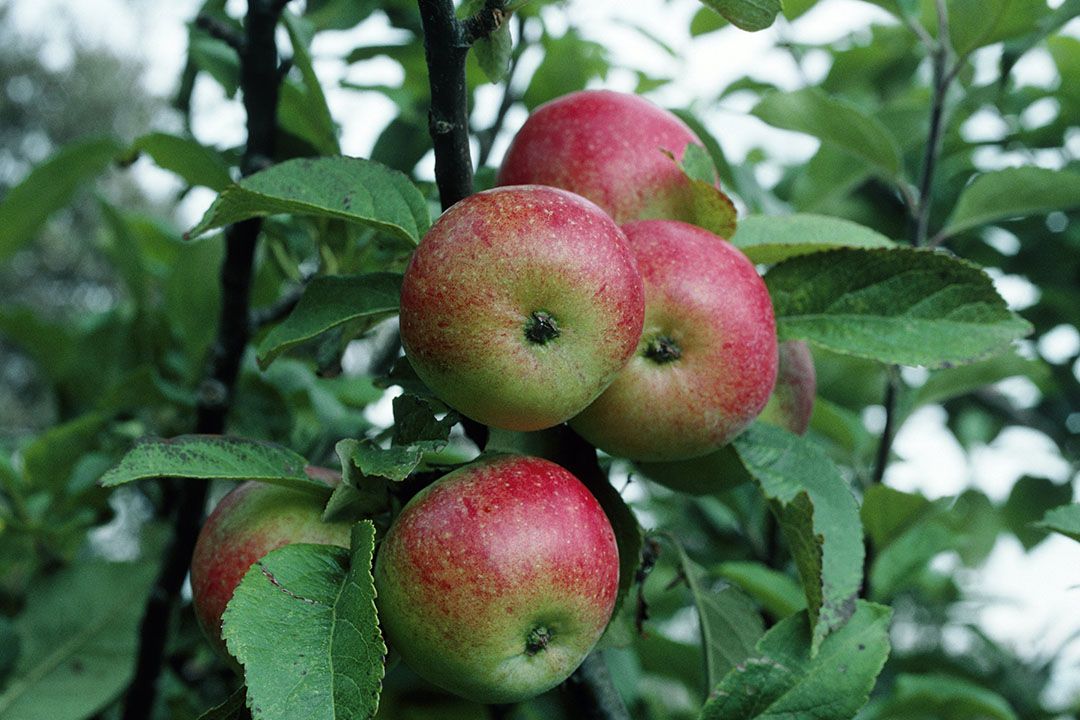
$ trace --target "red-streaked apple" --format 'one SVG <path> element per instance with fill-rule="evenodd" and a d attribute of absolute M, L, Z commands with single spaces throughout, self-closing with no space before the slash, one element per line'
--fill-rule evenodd
<path fill-rule="evenodd" d="M 533 697 L 559 684 L 580 664 L 602 634 L 610 618 L 617 593 L 619 557 L 613 530 L 599 503 L 573 474 L 549 460 L 502 454 L 478 461 L 448 474 L 413 498 L 390 528 L 376 558 L 375 579 L 380 620 L 389 645 L 414 672 L 440 687 L 480 703 L 510 703 Z"/>
<path fill-rule="evenodd" d="M 230 491 L 215 507 L 200 532 L 193 553 L 190 576 L 195 614 L 206 636 L 223 655 L 228 654 L 221 638 L 222 615 L 237 586 L 254 563 L 273 550 L 289 544 L 308 543 L 335 545 L 348 548 L 350 544 L 350 523 L 324 523 L 321 518 L 325 502 L 313 494 L 256 481 L 246 481 Z M 334 485 L 340 482 L 340 475 L 324 468 L 307 467 L 308 477 Z"/>
<path fill-rule="evenodd" d="M 554 426 L 577 414 L 605 389 L 637 347 L 645 311 L 642 280 L 621 230 L 597 206 L 570 192 L 539 186 L 496 188 L 467 197 L 446 211 L 423 238 L 405 272 L 401 297 L 400 324 L 403 346 L 416 373 L 447 405 L 484 424 L 517 431 L 532 431 Z"/>
<path fill-rule="evenodd" d="M 515 136 L 503 160 L 498 177 L 498 185 L 541 184 L 567 189 L 594 201 L 620 224 L 640 219 L 657 218 L 693 220 L 692 184 L 674 160 L 681 160 L 688 144 L 703 145 L 696 135 L 676 116 L 638 96 L 603 90 L 590 90 L 572 93 L 549 102 L 535 109 Z"/>
<path fill-rule="evenodd" d="M 685 459 L 704 455 L 728 443 L 758 416 L 772 393 L 777 371 L 777 341 L 773 311 L 767 289 L 752 263 L 730 243 L 699 227 L 676 221 L 648 220 L 623 226 L 645 282 L 646 320 L 637 353 L 603 394 L 571 422 L 571 426 L 588 441 L 611 454 L 635 460 L 659 461 Z"/>

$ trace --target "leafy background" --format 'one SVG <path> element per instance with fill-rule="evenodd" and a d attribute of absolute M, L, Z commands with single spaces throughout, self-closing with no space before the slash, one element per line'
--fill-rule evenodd
<path fill-rule="evenodd" d="M 244 3 L 18 3 L 0 7 L 0 191 L 9 201 L 31 168 L 64 149 L 19 206 L 45 210 L 0 221 L 0 487 L 0 639 L 0 707 L 18 717 L 111 717 L 129 674 L 140 605 L 117 598 L 103 578 L 120 567 L 133 597 L 148 587 L 163 543 L 158 521 L 170 501 L 168 484 L 104 489 L 94 484 L 139 436 L 189 432 L 219 296 L 213 269 L 221 262 L 220 241 L 180 242 L 224 185 L 244 137 L 235 66 L 223 44 L 188 25 L 199 9 L 240 16 Z M 1078 163 L 1080 44 L 1076 2 L 950 1 L 954 50 L 966 59 L 948 98 L 944 139 L 929 220 L 930 236 L 958 255 L 989 267 L 997 288 L 1035 329 L 1015 352 L 954 370 L 899 369 L 818 349 L 819 398 L 811 436 L 857 488 L 869 482 L 885 413 L 880 404 L 891 372 L 898 378 L 896 460 L 864 498 L 860 514 L 876 555 L 870 573 L 873 599 L 893 607 L 890 660 L 862 717 L 1055 717 L 1077 712 L 1077 546 L 1037 524 L 1048 510 L 1074 500 L 1080 409 L 1080 226 L 1076 221 Z M 493 164 L 530 107 L 586 84 L 644 92 L 660 104 L 689 111 L 718 142 L 720 177 L 745 214 L 809 213 L 845 218 L 901 243 L 911 234 L 897 191 L 900 172 L 916 177 L 925 144 L 931 79 L 925 51 L 897 15 L 912 12 L 933 32 L 931 3 L 790 0 L 779 23 L 761 34 L 742 33 L 692 1 L 533 3 L 510 23 L 516 61 L 508 95 L 470 64 L 476 159 Z M 792 633 L 804 601 L 791 566 L 771 556 L 764 506 L 750 487 L 692 500 L 634 476 L 623 492 L 645 527 L 671 530 L 686 554 L 666 542 L 645 590 L 652 616 L 644 639 L 610 638 L 607 660 L 636 717 L 696 717 L 704 696 L 755 643 L 716 622 L 739 612 L 730 587 L 741 587 L 779 630 Z M 291 27 L 294 64 L 280 110 L 289 153 L 367 156 L 410 175 L 434 201 L 423 60 L 413 4 L 326 1 L 307 3 L 307 15 L 319 29 L 306 62 L 307 26 Z M 395 417 L 378 378 L 390 369 L 380 350 L 389 332 L 376 307 L 318 342 L 280 356 L 262 373 L 252 355 L 244 365 L 231 433 L 279 442 L 330 465 L 340 437 L 377 436 Z M 331 274 L 400 269 L 409 249 L 399 239 L 359 235 L 330 218 L 269 221 L 254 290 L 254 306 L 264 308 L 318 267 Z M 187 611 L 178 614 L 159 715 L 194 718 L 233 689 L 230 671 L 210 655 Z M 398 672 L 387 677 L 386 717 L 486 717 L 483 711 L 447 700 Z M 874 609 L 859 609 L 850 630 L 871 633 L 883 623 Z M 86 638 L 57 657 L 49 635 Z M 558 708 L 543 699 L 521 713 L 557 718 Z M 974 172 L 1025 166 L 967 185 Z M 1052 525 L 1077 534 L 1075 520 L 1051 514 Z M 73 587 L 89 600 L 79 608 L 63 606 Z M 57 686 L 25 684 L 44 667 Z M 103 626 L 116 629 L 117 643 L 100 642 Z M 634 469 L 615 465 L 616 489 Z M 79 621 L 78 628 L 55 624 L 56 615 Z M 111 162 L 129 149 L 130 168 Z"/>

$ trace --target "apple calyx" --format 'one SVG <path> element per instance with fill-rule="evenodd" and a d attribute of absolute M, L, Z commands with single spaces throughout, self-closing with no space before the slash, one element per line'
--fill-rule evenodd
<path fill-rule="evenodd" d="M 646 345 L 644 352 L 644 356 L 649 359 L 658 364 L 665 364 L 678 360 L 681 356 L 681 348 L 673 338 L 664 335 L 660 335 L 650 340 Z"/>
<path fill-rule="evenodd" d="M 530 631 L 526 641 L 525 654 L 529 656 L 533 656 L 546 649 L 552 638 L 552 633 L 545 625 L 538 625 Z"/>
<path fill-rule="evenodd" d="M 525 326 L 525 336 L 532 344 L 543 345 L 559 337 L 561 333 L 555 318 L 545 311 L 534 311 L 527 320 Z"/>

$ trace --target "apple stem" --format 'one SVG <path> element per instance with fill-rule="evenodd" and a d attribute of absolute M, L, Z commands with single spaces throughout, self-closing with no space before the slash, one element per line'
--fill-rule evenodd
<path fill-rule="evenodd" d="M 658 336 L 649 341 L 644 352 L 645 357 L 659 364 L 664 364 L 678 360 L 681 356 L 681 349 L 674 339 L 667 336 Z"/>
<path fill-rule="evenodd" d="M 545 311 L 535 311 L 530 316 L 526 322 L 525 333 L 526 338 L 534 344 L 543 345 L 556 338 L 561 334 L 555 318 Z"/>
<path fill-rule="evenodd" d="M 545 625 L 539 625 L 530 631 L 526 641 L 525 651 L 526 655 L 532 656 L 546 649 L 552 637 L 551 631 Z"/>

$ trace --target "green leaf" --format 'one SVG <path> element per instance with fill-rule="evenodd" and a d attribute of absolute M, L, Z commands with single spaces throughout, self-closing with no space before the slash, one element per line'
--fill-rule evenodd
<path fill-rule="evenodd" d="M 861 518 L 866 532 L 876 549 L 880 550 L 889 544 L 931 510 L 932 504 L 922 495 L 902 492 L 881 484 L 875 484 L 866 489 L 860 511 Z"/>
<path fill-rule="evenodd" d="M 847 101 L 834 98 L 815 88 L 806 88 L 798 91 L 769 93 L 751 110 L 753 114 L 772 126 L 811 135 L 862 160 L 888 180 L 897 180 L 902 174 L 901 153 L 896 141 L 881 122 Z"/>
<path fill-rule="evenodd" d="M 0 204 L 0 261 L 7 259 L 24 245 L 32 240 L 51 215 L 68 204 L 79 189 L 113 162 L 123 148 L 118 142 L 109 138 L 95 138 L 75 142 L 63 147 L 48 160 L 35 168 L 22 182 L 8 190 Z"/>
<path fill-rule="evenodd" d="M 142 153 L 149 155 L 158 166 L 177 174 L 191 186 L 205 186 L 217 191 L 225 189 L 232 181 L 228 165 L 220 153 L 201 144 L 192 138 L 176 136 L 165 133 L 151 133 L 138 138 L 130 148 L 133 154 Z"/>
<path fill-rule="evenodd" d="M 1038 386 L 1043 387 L 1051 380 L 1051 370 L 1043 360 L 1029 360 L 1015 353 L 1005 353 L 977 363 L 933 372 L 924 384 L 912 393 L 911 408 L 943 402 L 965 395 L 986 386 L 1011 377 L 1023 376 L 1029 378 Z"/>
<path fill-rule="evenodd" d="M 448 413 L 441 419 L 436 418 L 435 409 L 427 400 L 413 395 L 400 395 L 393 400 L 395 424 L 390 447 L 383 449 L 370 440 L 360 442 L 352 449 L 351 460 L 363 475 L 380 477 L 395 481 L 402 481 L 421 463 L 425 452 L 441 451 L 448 443 L 451 429 L 459 421 L 456 413 Z"/>
<path fill-rule="evenodd" d="M 673 490 L 693 495 L 718 495 L 751 480 L 732 447 L 728 445 L 704 456 L 683 460 L 660 462 L 634 462 L 635 467 L 648 478 Z"/>
<path fill-rule="evenodd" d="M 242 685 L 220 704 L 208 710 L 199 716 L 198 720 L 245 720 L 248 716 L 246 710 L 246 690 Z"/>
<path fill-rule="evenodd" d="M 240 72 L 238 55 L 235 50 L 223 41 L 211 37 L 191 24 L 188 53 L 190 61 L 199 69 L 206 72 L 220 84 L 226 96 L 231 98 L 235 96 L 239 87 Z M 238 22 L 224 19 L 221 14 L 215 12 L 214 17 L 229 23 L 237 31 L 242 31 Z"/>
<path fill-rule="evenodd" d="M 813 628 L 812 650 L 815 654 L 828 635 L 844 625 L 853 612 L 862 577 L 864 554 L 862 528 L 855 499 L 836 467 L 816 444 L 779 428 L 757 422 L 734 441 L 735 448 L 747 469 L 761 488 L 779 522 L 802 581 Z"/>
<path fill-rule="evenodd" d="M 736 232 L 737 212 L 731 199 L 716 186 L 716 168 L 709 152 L 704 148 L 692 143 L 686 147 L 680 167 L 686 175 L 690 183 L 690 196 L 686 199 L 688 207 L 684 219 L 688 222 L 704 228 L 724 238 L 729 238 Z M 661 151 L 668 155 L 674 162 L 674 156 L 666 151 Z"/>
<path fill-rule="evenodd" d="M 963 190 L 940 236 L 947 237 L 983 225 L 1013 218 L 1041 214 L 1080 207 L 1080 173 L 1033 167 L 1017 167 L 981 174 Z"/>
<path fill-rule="evenodd" d="M 339 441 L 334 448 L 342 468 L 342 481 L 333 491 L 323 512 L 323 520 L 327 522 L 340 522 L 372 517 L 387 510 L 390 506 L 389 486 L 387 478 L 366 476 L 357 467 L 353 458 L 359 446 L 365 441 L 348 438 Z"/>
<path fill-rule="evenodd" d="M 709 130 L 694 114 L 687 110 L 675 108 L 670 111 L 690 128 L 702 143 L 712 161 L 713 167 L 723 183 L 733 187 L 737 187 L 735 170 L 728 161 L 719 143 Z M 715 18 L 715 14 L 703 7 L 701 11 Z M 684 154 L 684 162 L 688 151 L 696 154 L 696 150 L 690 151 L 688 146 Z"/>
<path fill-rule="evenodd" d="M 905 674 L 897 676 L 891 695 L 869 715 L 868 720 L 887 720 L 891 718 L 948 718 L 952 720 L 1017 720 L 1017 716 L 1005 698 L 993 691 L 967 680 L 938 673 L 916 674 Z"/>
<path fill-rule="evenodd" d="M 691 179 L 700 181 L 711 186 L 716 182 L 716 169 L 709 153 L 705 148 L 691 143 L 686 148 L 681 163 L 681 167 L 686 175 Z"/>
<path fill-rule="evenodd" d="M 836 720 L 852 718 L 865 703 L 889 653 L 888 627 L 892 611 L 886 607 L 859 600 L 850 621 L 825 640 L 816 654 L 811 651 L 809 616 L 805 612 L 786 618 L 769 630 L 758 644 L 755 654 L 731 671 L 715 689 L 702 711 L 700 720 L 791 720 L 797 718 L 825 718 Z"/>
<path fill-rule="evenodd" d="M 589 81 L 596 77 L 606 77 L 609 65 L 608 52 L 604 45 L 583 38 L 579 32 L 571 28 L 561 37 L 553 38 L 545 34 L 543 39 L 544 53 L 542 62 L 533 74 L 529 84 L 521 98 L 527 109 L 531 111 L 541 104 L 571 92 L 584 89 Z"/>
<path fill-rule="evenodd" d="M 811 214 L 796 214 L 785 216 L 752 216 L 743 219 L 731 242 L 756 263 L 773 264 L 793 257 L 827 250 L 847 247 L 866 248 L 887 248 L 896 246 L 893 242 L 874 230 L 845 219 Z"/>
<path fill-rule="evenodd" d="M 155 566 L 149 563 L 117 564 L 85 560 L 42 580 L 35 580 L 27 597 L 25 611 L 14 621 L 21 648 L 14 672 L 0 696 L 0 717 L 16 720 L 80 720 L 92 716 L 117 697 L 129 683 L 133 674 L 138 643 L 138 627 L 143 615 L 145 596 L 156 576 Z"/>
<path fill-rule="evenodd" d="M 781 619 L 806 608 L 806 599 L 799 584 L 786 573 L 771 568 L 756 562 L 730 561 L 719 564 L 715 572 L 721 577 L 735 584 L 757 601 L 763 608 L 775 617 Z"/>
<path fill-rule="evenodd" d="M 102 486 L 111 487 L 138 480 L 162 477 L 172 477 L 196 479 L 253 480 L 279 485 L 325 497 L 330 493 L 329 487 L 323 482 L 309 478 L 305 471 L 307 463 L 303 457 L 283 447 L 262 441 L 215 435 L 185 435 L 167 439 L 152 439 L 139 442 L 123 457 L 118 465 L 107 472 L 101 479 Z"/>
<path fill-rule="evenodd" d="M 371 522 L 358 523 L 353 532 L 353 551 L 326 545 L 295 544 L 279 548 L 255 563 L 237 588 L 223 616 L 223 637 L 231 654 L 243 665 L 252 720 L 331 720 L 344 717 L 372 718 L 378 706 L 386 649 L 377 622 L 374 581 L 371 572 L 375 530 Z"/>
<path fill-rule="evenodd" d="M 100 444 L 102 432 L 110 418 L 97 413 L 92 413 L 54 427 L 39 436 L 23 450 L 23 464 L 25 479 L 30 487 L 36 489 L 48 489 L 58 496 L 64 494 L 73 471 L 83 457 Z"/>
<path fill-rule="evenodd" d="M 1002 520 L 1028 551 L 1046 537 L 1046 531 L 1037 527 L 1037 523 L 1054 508 L 1070 501 L 1073 493 L 1072 486 L 1068 483 L 1056 483 L 1046 477 L 1023 476 L 1016 481 L 1005 504 L 1001 509 Z"/>
<path fill-rule="evenodd" d="M 1002 62 L 1002 75 L 1007 76 L 1020 58 L 1075 17 L 1080 16 L 1080 0 L 1065 0 L 1049 14 L 1039 20 L 1036 30 L 1021 37 L 1010 40 L 1005 43 Z"/>
<path fill-rule="evenodd" d="M 728 21 L 715 11 L 708 7 L 701 7 L 695 13 L 691 20 L 690 27 L 690 31 L 691 37 L 697 37 L 720 30 L 728 25 Z"/>
<path fill-rule="evenodd" d="M 381 6 L 378 0 L 310 0 L 305 5 L 304 18 L 313 24 L 317 29 L 348 30 L 354 27 L 364 20 L 373 12 Z"/>
<path fill-rule="evenodd" d="M 912 579 L 923 572 L 933 557 L 946 550 L 955 550 L 968 565 L 975 565 L 982 561 L 992 548 L 1000 527 L 998 512 L 981 492 L 970 490 L 955 498 L 944 498 L 931 503 L 919 495 L 902 493 L 892 489 L 876 489 L 867 493 L 861 513 L 875 548 L 874 564 L 870 569 L 869 587 L 873 597 L 878 600 L 887 600 L 912 585 Z"/>
<path fill-rule="evenodd" d="M 340 148 L 337 138 L 337 130 L 320 83 L 314 69 L 310 50 L 311 36 L 313 28 L 309 22 L 287 10 L 282 13 L 282 19 L 288 33 L 292 47 L 292 58 L 295 65 L 299 70 L 304 83 L 305 115 L 317 128 L 313 136 L 319 140 L 318 147 L 327 155 L 340 155 Z"/>
<path fill-rule="evenodd" d="M 273 327 L 258 345 L 257 356 L 259 366 L 264 370 L 282 353 L 325 332 L 351 321 L 362 319 L 377 321 L 398 311 L 402 278 L 400 274 L 383 272 L 348 276 L 320 276 L 311 280 L 296 306 L 284 321 Z"/>
<path fill-rule="evenodd" d="M 909 526 L 904 532 L 883 547 L 877 548 L 873 563 L 869 573 L 869 588 L 874 599 L 886 601 L 913 584 L 913 580 L 926 566 L 933 557 L 951 547 L 959 541 L 957 535 L 941 515 L 941 504 L 937 506 L 923 518 Z"/>
<path fill-rule="evenodd" d="M 7 685 L 7 679 L 15 666 L 21 650 L 20 642 L 14 624 L 8 616 L 0 616 L 0 690 Z M 0 530 L 2 530 L 3 521 L 0 521 Z"/>
<path fill-rule="evenodd" d="M 699 617 L 707 687 L 706 692 L 717 684 L 726 673 L 753 653 L 754 647 L 765 631 L 763 622 L 752 602 L 737 588 L 729 586 L 715 590 L 711 588 L 704 570 L 688 556 L 681 543 L 673 540 L 672 544 L 676 548 L 682 573 L 690 590 Z"/>
<path fill-rule="evenodd" d="M 503 22 L 497 29 L 488 36 L 478 39 L 473 46 L 473 51 L 480 67 L 490 82 L 495 83 L 501 82 L 508 72 L 513 46 L 509 22 Z"/>
<path fill-rule="evenodd" d="M 286 213 L 341 220 L 372 228 L 416 245 L 431 223 L 425 198 L 404 174 L 368 160 L 348 157 L 294 158 L 249 176 L 222 192 L 187 237 L 195 238 L 213 229 L 251 218 Z"/>
<path fill-rule="evenodd" d="M 979 48 L 1036 31 L 1040 22 L 1049 11 L 1045 0 L 950 0 L 948 4 L 949 20 L 949 39 L 958 55 L 965 56 Z"/>
<path fill-rule="evenodd" d="M 939 252 L 896 247 L 892 249 L 844 249 L 793 258 L 776 265 L 764 276 L 774 303 L 779 335 L 782 340 L 802 339 L 833 351 L 891 363 L 935 367 L 972 362 L 1007 349 L 1011 342 L 1031 332 L 1031 324 L 1009 311 L 988 277 L 978 266 Z"/>
<path fill-rule="evenodd" d="M 700 0 L 703 4 L 718 13 L 738 28 L 748 31 L 758 31 L 770 27 L 781 10 L 781 0 Z"/>
<path fill-rule="evenodd" d="M 1046 513 L 1041 522 L 1037 523 L 1037 526 L 1065 535 L 1080 543 L 1080 504 L 1070 504 L 1053 509 Z"/>

